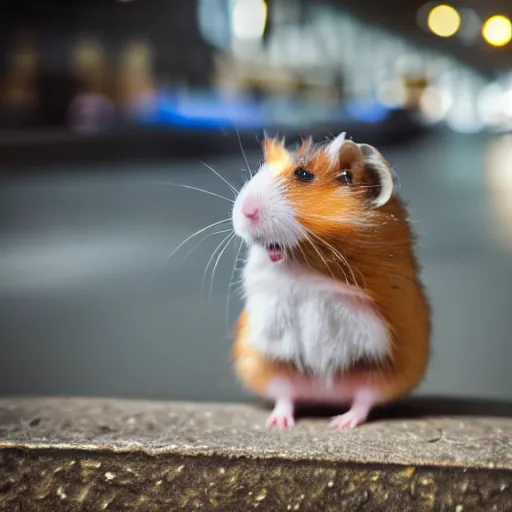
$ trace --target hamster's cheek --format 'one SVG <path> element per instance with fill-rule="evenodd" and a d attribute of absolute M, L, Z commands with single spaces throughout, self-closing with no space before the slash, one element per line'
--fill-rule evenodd
<path fill-rule="evenodd" d="M 244 226 L 244 221 L 243 216 L 241 212 L 241 208 L 235 204 L 232 213 L 232 222 L 233 228 L 237 236 L 245 239 L 247 235 L 246 230 L 246 226 Z"/>

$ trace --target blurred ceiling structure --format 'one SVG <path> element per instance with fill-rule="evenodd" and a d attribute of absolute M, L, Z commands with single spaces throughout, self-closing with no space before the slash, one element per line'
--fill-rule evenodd
<path fill-rule="evenodd" d="M 512 0 L 462 0 L 430 2 L 425 0 L 395 0 L 391 1 L 373 0 L 334 0 L 332 1 L 367 22 L 401 35 L 414 43 L 431 48 L 442 53 L 449 54 L 488 77 L 493 77 L 512 69 L 512 42 L 500 48 L 492 46 L 485 41 L 481 33 L 482 24 L 490 17 L 496 15 L 503 15 L 512 20 Z M 448 4 L 473 20 L 472 33 L 463 38 L 461 34 L 456 34 L 452 37 L 439 37 L 430 31 L 422 28 L 419 19 L 422 15 L 426 18 L 430 9 L 441 4 Z"/>

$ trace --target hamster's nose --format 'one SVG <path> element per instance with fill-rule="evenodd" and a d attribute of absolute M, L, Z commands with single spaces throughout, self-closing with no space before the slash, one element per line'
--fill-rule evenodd
<path fill-rule="evenodd" d="M 242 211 L 243 215 L 252 221 L 259 221 L 261 214 L 261 206 L 259 201 L 253 196 L 248 196 L 245 200 L 242 206 Z"/>

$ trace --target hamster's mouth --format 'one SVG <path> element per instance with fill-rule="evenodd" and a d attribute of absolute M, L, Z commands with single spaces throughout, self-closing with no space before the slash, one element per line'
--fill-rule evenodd
<path fill-rule="evenodd" d="M 272 244 L 267 244 L 266 247 L 268 253 L 271 260 L 271 261 L 276 262 L 282 260 L 283 256 L 283 252 L 282 248 L 279 244 L 275 243 L 270 243 Z"/>
<path fill-rule="evenodd" d="M 271 261 L 274 262 L 278 262 L 282 260 L 284 256 L 284 251 L 283 246 L 277 243 L 273 242 L 268 242 L 260 238 L 257 238 L 252 241 L 258 245 L 266 250 Z"/>

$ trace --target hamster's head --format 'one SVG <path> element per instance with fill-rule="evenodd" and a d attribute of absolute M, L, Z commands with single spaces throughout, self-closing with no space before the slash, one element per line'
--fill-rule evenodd
<path fill-rule="evenodd" d="M 378 214 L 394 195 L 394 177 L 392 169 L 376 149 L 366 144 L 358 144 L 346 139 L 343 133 L 327 143 L 314 144 L 311 139 L 304 141 L 297 151 L 289 151 L 282 141 L 266 138 L 263 143 L 264 159 L 256 173 L 242 188 L 235 201 L 232 218 L 235 232 L 250 245 L 256 244 L 266 248 L 272 261 L 276 262 L 293 255 L 300 245 L 312 240 L 342 240 L 347 237 L 356 237 L 373 225 Z"/>

